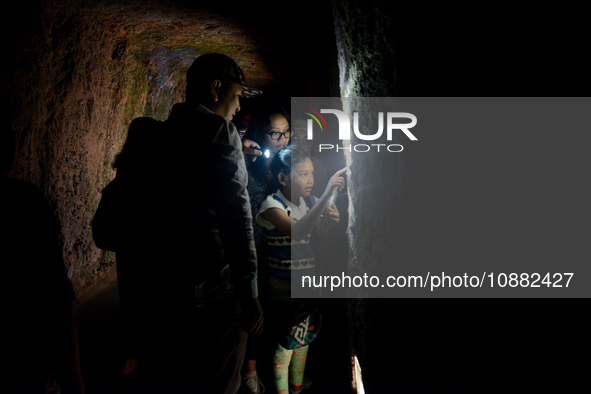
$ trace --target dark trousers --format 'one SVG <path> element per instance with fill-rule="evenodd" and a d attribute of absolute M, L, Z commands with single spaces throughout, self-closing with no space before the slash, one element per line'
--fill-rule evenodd
<path fill-rule="evenodd" d="M 202 394 L 237 394 L 241 383 L 240 371 L 244 361 L 248 334 L 240 327 L 236 300 L 224 300 L 223 302 L 199 308 L 182 326 L 177 322 L 173 322 L 159 332 L 150 344 L 150 349 L 146 352 L 145 365 L 133 381 L 128 383 L 127 392 L 135 394 Z"/>
<path fill-rule="evenodd" d="M 240 372 L 244 359 L 248 334 L 242 330 L 240 323 L 241 312 L 238 301 L 232 291 L 228 292 L 223 285 L 215 285 L 202 303 L 195 307 L 193 296 L 195 291 L 184 290 L 189 287 L 174 286 L 160 277 L 154 278 L 123 260 L 118 262 L 119 285 L 123 316 L 123 339 L 126 357 L 138 357 L 145 365 L 135 378 L 129 382 L 128 392 L 140 394 L 163 393 L 177 394 L 210 393 L 237 393 L 241 383 Z"/>
<path fill-rule="evenodd" d="M 240 372 L 245 356 L 248 334 L 242 330 L 239 319 L 239 310 L 237 302 L 232 298 L 215 304 L 201 307 L 195 312 L 194 321 L 195 335 L 193 345 L 194 353 L 191 357 L 192 361 L 189 370 L 189 386 L 195 391 L 188 391 L 194 393 L 237 393 L 241 383 Z"/>

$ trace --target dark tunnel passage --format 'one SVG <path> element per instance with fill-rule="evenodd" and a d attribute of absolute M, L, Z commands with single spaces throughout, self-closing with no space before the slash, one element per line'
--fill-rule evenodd
<path fill-rule="evenodd" d="M 523 52 L 512 36 L 504 44 L 496 25 L 484 27 L 478 46 L 469 41 L 469 33 L 479 28 L 477 19 L 454 25 L 454 16 L 442 19 L 443 10 L 431 10 L 427 19 L 410 7 L 380 0 L 312 1 L 267 6 L 244 2 L 196 2 L 187 0 L 125 1 L 40 0 L 16 2 L 12 12 L 3 14 L 2 48 L 4 52 L 0 80 L 0 103 L 5 107 L 15 139 L 16 157 L 9 176 L 28 181 L 42 190 L 60 226 L 60 240 L 66 271 L 76 294 L 81 340 L 82 366 L 88 393 L 127 393 L 133 381 L 124 381 L 120 374 L 122 358 L 119 344 L 120 315 L 114 253 L 95 247 L 90 226 L 104 187 L 116 176 L 112 163 L 125 142 L 130 121 L 143 115 L 164 121 L 173 104 L 184 101 L 186 71 L 195 58 L 210 51 L 230 55 L 244 71 L 248 85 L 264 90 L 262 98 L 242 103 L 244 112 L 267 100 L 290 108 L 290 97 L 586 96 L 590 93 L 580 72 L 585 67 L 575 43 L 553 47 L 555 55 L 548 60 L 546 39 Z M 583 313 L 576 314 L 559 302 L 535 303 L 473 302 L 466 300 L 353 299 L 328 301 L 324 335 L 309 361 L 309 371 L 316 384 L 303 393 L 353 393 L 351 356 L 358 355 L 366 393 L 471 393 L 578 392 L 575 383 L 581 365 L 574 362 L 578 342 L 583 340 Z M 395 168 L 399 162 L 388 157 L 382 162 L 359 162 L 358 179 L 375 177 L 378 168 Z M 380 196 L 352 196 L 357 216 L 384 203 Z M 409 235 L 397 250 L 409 254 L 421 249 L 420 230 Z M 357 234 L 381 258 L 392 254 L 391 250 L 374 246 L 393 242 L 386 235 L 380 239 L 366 239 Z M 395 225 L 399 234 L 412 227 L 412 218 L 405 217 Z M 553 73 L 560 82 L 547 90 L 547 76 Z M 345 158 L 336 154 L 331 168 L 339 169 Z M 347 262 L 359 257 L 344 252 L 338 257 Z M 568 67 L 555 59 L 569 57 Z M 273 392 L 272 383 L 265 381 L 268 393 Z"/>
<path fill-rule="evenodd" d="M 66 264 L 76 288 L 82 290 L 112 267 L 112 258 L 94 248 L 88 226 L 100 191 L 114 175 L 110 165 L 123 144 L 129 122 L 137 116 L 152 116 L 160 120 L 165 119 L 172 104 L 184 100 L 184 73 L 197 54 L 215 51 L 234 54 L 248 76 L 249 83 L 264 88 L 278 81 L 287 80 L 289 64 L 279 67 L 275 64 L 287 49 L 278 45 L 279 37 L 268 37 L 255 32 L 250 33 L 240 20 L 193 8 L 188 3 L 130 2 L 98 2 L 81 4 L 57 1 L 45 5 L 24 3 L 4 37 L 10 47 L 14 45 L 15 56 L 7 58 L 2 100 L 14 108 L 12 125 L 21 131 L 16 140 L 18 156 L 13 169 L 15 175 L 47 188 L 62 227 Z M 265 47 L 270 53 L 274 48 L 278 55 L 262 60 L 261 53 Z"/>
<path fill-rule="evenodd" d="M 131 392 L 134 383 L 121 380 L 121 322 L 114 253 L 95 247 L 90 226 L 103 189 L 114 177 L 113 161 L 125 142 L 130 121 L 142 115 L 165 121 L 173 104 L 184 101 L 187 69 L 196 57 L 204 53 L 217 52 L 232 56 L 243 70 L 248 84 L 264 91 L 263 100 L 277 102 L 289 109 L 291 96 L 334 95 L 338 78 L 334 35 L 319 39 L 309 32 L 294 33 L 297 27 L 320 21 L 316 29 L 332 32 L 331 11 L 329 3 L 309 14 L 305 10 L 293 11 L 288 18 L 278 15 L 275 9 L 268 10 L 237 3 L 200 5 L 190 1 L 58 1 L 21 2 L 3 24 L 3 42 L 12 54 L 2 65 L 2 101 L 14 130 L 16 154 L 9 176 L 26 180 L 40 188 L 50 204 L 60 228 L 60 245 L 63 251 L 64 265 L 77 297 L 77 315 L 79 322 L 82 368 L 88 392 Z M 333 384 L 335 391 L 347 390 L 352 379 L 346 330 L 342 330 L 334 337 L 342 343 L 335 373 L 339 376 Z M 318 370 L 323 361 L 317 358 L 310 363 L 311 371 Z M 344 319 L 344 303 L 340 303 L 339 319 Z M 243 102 L 243 110 L 247 112 L 249 103 Z M 332 47 L 326 48 L 326 42 L 332 39 Z M 309 50 L 298 52 L 296 46 Z M 309 67 L 317 70 L 308 74 Z M 273 384 L 266 381 L 270 391 Z"/>

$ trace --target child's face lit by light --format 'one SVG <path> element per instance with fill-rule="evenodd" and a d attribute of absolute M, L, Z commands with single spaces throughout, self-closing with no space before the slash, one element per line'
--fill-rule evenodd
<path fill-rule="evenodd" d="M 290 176 L 290 185 L 292 198 L 295 196 L 304 197 L 308 197 L 311 193 L 314 183 L 314 167 L 310 158 L 306 157 L 303 161 L 293 166 Z"/>

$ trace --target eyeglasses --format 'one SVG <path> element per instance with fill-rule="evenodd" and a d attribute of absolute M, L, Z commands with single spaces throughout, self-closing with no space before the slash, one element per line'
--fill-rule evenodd
<path fill-rule="evenodd" d="M 266 132 L 266 134 L 268 134 L 272 140 L 280 140 L 282 136 L 283 137 L 288 140 L 291 136 L 291 131 L 289 130 L 285 132 L 279 132 L 275 131 L 271 132 Z"/>

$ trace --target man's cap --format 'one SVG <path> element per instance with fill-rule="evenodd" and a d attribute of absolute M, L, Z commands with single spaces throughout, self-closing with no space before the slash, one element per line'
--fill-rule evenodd
<path fill-rule="evenodd" d="M 230 81 L 238 84 L 243 87 L 242 97 L 249 98 L 260 96 L 262 91 L 245 85 L 245 76 L 243 71 L 233 59 L 225 55 L 217 53 L 210 53 L 199 56 L 190 67 L 187 73 L 187 81 L 189 84 L 193 80 L 197 80 L 207 78 L 212 81 L 218 79 L 221 81 Z"/>

